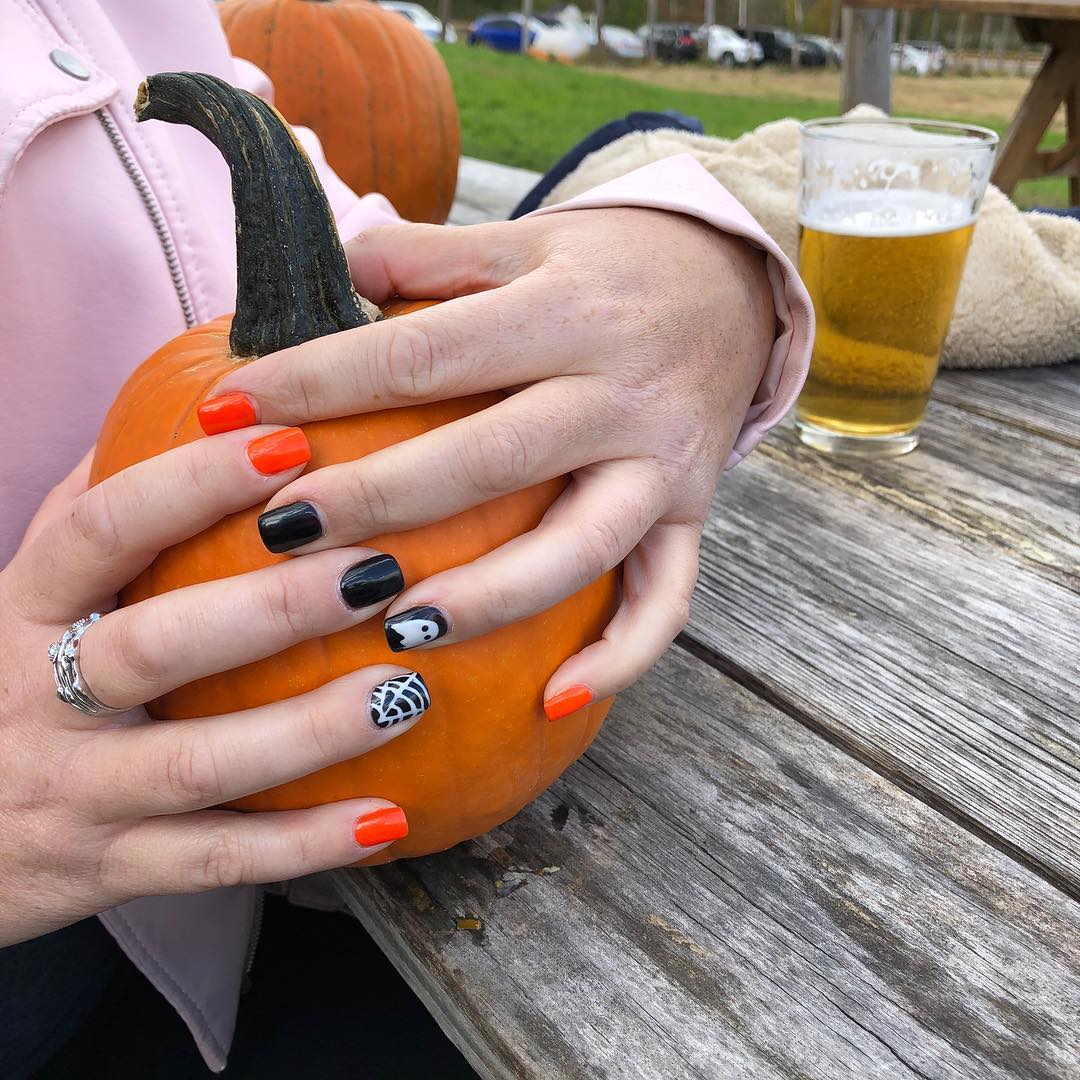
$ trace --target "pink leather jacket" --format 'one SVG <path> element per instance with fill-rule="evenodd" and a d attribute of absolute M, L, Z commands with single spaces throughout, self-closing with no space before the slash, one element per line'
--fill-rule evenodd
<path fill-rule="evenodd" d="M 131 104 L 143 74 L 163 70 L 204 70 L 270 96 L 270 85 L 258 69 L 230 57 L 211 0 L 0 0 L 0 352 L 6 408 L 0 443 L 0 566 L 8 561 L 39 502 L 93 444 L 106 409 L 128 373 L 164 340 L 232 308 L 234 291 L 233 223 L 227 171 L 214 149 L 196 132 L 164 124 L 135 125 Z M 100 916 L 118 943 L 183 1016 L 211 1070 L 223 1069 L 234 1028 L 239 992 L 257 910 L 256 889 L 235 888 L 202 895 L 139 899 Z M 749 239 L 767 252 L 779 327 L 771 359 L 730 463 L 745 455 L 791 405 L 805 376 L 813 330 L 811 303 L 789 261 L 740 205 L 691 159 L 660 161 L 544 214 L 582 206 L 642 205 L 691 214 Z M 320 173 L 344 237 L 397 216 L 382 196 L 355 197 L 326 167 L 317 140 L 308 132 L 301 135 Z"/>

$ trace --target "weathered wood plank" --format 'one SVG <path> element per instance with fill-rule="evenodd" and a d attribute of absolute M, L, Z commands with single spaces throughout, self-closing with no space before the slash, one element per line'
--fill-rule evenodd
<path fill-rule="evenodd" d="M 923 449 L 904 459 L 845 466 L 798 445 L 790 428 L 777 432 L 723 483 L 703 539 L 701 580 L 687 634 L 740 678 L 898 781 L 942 806 L 1012 850 L 1070 891 L 1080 892 L 1080 527 L 1080 479 L 1075 450 L 940 403 L 930 409 Z"/>
<path fill-rule="evenodd" d="M 959 371 L 941 373 L 935 384 L 934 399 L 1036 434 L 1041 434 L 1075 448 L 1080 448 L 1080 362 L 1056 366 L 981 372 Z"/>
<path fill-rule="evenodd" d="M 337 875 L 347 901 L 484 1077 L 751 1080 L 778 1078 L 964 1078 L 1070 1078 L 1080 1069 L 1080 910 L 1051 886 L 676 647 L 649 677 L 620 699 L 594 747 L 541 799 L 489 836 L 428 859 Z M 478 919 L 479 930 L 458 930 L 459 918 Z"/>

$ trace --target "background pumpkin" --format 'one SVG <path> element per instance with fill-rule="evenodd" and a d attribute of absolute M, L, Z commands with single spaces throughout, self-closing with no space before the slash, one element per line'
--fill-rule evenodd
<path fill-rule="evenodd" d="M 194 125 L 217 144 L 231 167 L 238 224 L 238 312 L 186 332 L 152 355 L 130 378 L 111 409 L 99 439 L 91 479 L 95 483 L 149 456 L 201 437 L 194 409 L 235 364 L 316 336 L 365 324 L 370 306 L 355 296 L 323 192 L 284 124 L 264 102 L 209 76 L 186 73 L 151 76 L 140 90 L 138 116 Z M 411 655 L 432 691 L 433 706 L 416 727 L 378 750 L 236 803 L 242 809 L 299 808 L 361 795 L 381 795 L 405 808 L 411 834 L 374 859 L 378 862 L 440 850 L 504 822 L 548 786 L 590 744 L 611 702 L 598 702 L 553 725 L 542 712 L 542 689 L 560 662 L 599 638 L 617 603 L 618 579 L 614 571 L 546 612 L 477 639 Z M 304 692 L 364 665 L 402 660 L 389 651 L 378 618 L 327 638 L 298 644 L 275 657 L 183 687 L 150 704 L 150 715 L 167 721 L 254 707 Z M 409 583 L 471 560 L 535 526 L 568 481 L 559 478 L 478 507 L 436 525 L 368 541 L 368 546 L 395 554 Z M 227 518 L 201 535 L 165 551 L 120 597 L 124 605 L 183 586 L 245 572 L 285 559 L 268 553 L 257 536 L 258 507 Z M 358 457 L 482 409 L 500 398 L 491 394 L 305 425 L 316 468 Z M 388 316 L 406 313 L 421 304 L 403 302 L 387 309 Z M 276 212 L 283 198 L 292 213 Z"/>
<path fill-rule="evenodd" d="M 460 149 L 460 126 L 449 75 L 435 47 L 402 16 L 367 0 L 226 0 L 219 12 L 233 53 L 258 65 L 274 82 L 276 106 L 290 123 L 311 127 L 321 139 L 327 160 L 341 178 L 357 193 L 381 192 L 407 220 L 443 223 L 453 203 Z"/>

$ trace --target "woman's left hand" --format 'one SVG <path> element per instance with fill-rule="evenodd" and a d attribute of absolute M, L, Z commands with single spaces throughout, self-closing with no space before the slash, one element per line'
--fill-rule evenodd
<path fill-rule="evenodd" d="M 406 224 L 369 230 L 346 247 L 357 290 L 379 304 L 394 296 L 450 299 L 444 304 L 363 328 L 322 338 L 251 363 L 224 379 L 216 392 L 247 394 L 259 423 L 294 424 L 500 389 L 515 391 L 491 408 L 358 460 L 304 474 L 274 495 L 259 525 L 269 546 L 305 553 L 417 527 L 561 474 L 573 480 L 536 529 L 465 565 L 412 584 L 389 608 L 387 637 L 399 649 L 464 640 L 545 609 L 625 560 L 622 604 L 601 640 L 564 663 L 549 681 L 544 704 L 551 719 L 624 688 L 650 667 L 685 624 L 697 573 L 699 536 L 718 480 L 765 369 L 775 336 L 775 313 L 762 252 L 693 218 L 659 210 L 627 208 L 570 211 L 530 219 L 458 229 Z"/>

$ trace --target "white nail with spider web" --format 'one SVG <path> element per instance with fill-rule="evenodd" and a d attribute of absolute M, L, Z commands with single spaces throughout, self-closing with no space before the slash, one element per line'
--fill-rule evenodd
<path fill-rule="evenodd" d="M 387 728 L 403 721 L 413 719 L 427 710 L 431 703 L 430 693 L 422 677 L 415 671 L 394 677 L 379 684 L 372 690 L 370 701 L 370 713 L 372 721 L 380 728 Z"/>

